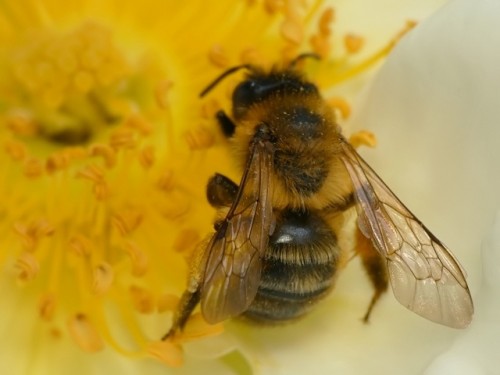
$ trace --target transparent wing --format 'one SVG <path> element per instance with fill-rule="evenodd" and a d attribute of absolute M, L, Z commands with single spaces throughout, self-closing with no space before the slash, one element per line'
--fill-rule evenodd
<path fill-rule="evenodd" d="M 273 220 L 272 206 L 270 200 L 269 178 L 272 165 L 272 152 L 268 143 L 256 140 L 252 144 L 246 167 L 241 180 L 237 196 L 225 219 L 219 224 L 207 248 L 208 253 L 201 291 L 201 305 L 203 316 L 208 323 L 215 323 L 237 315 L 246 310 L 256 295 L 260 280 L 261 270 L 261 257 L 267 246 Z"/>
<path fill-rule="evenodd" d="M 473 311 L 473 302 L 465 278 L 464 272 L 458 262 L 444 244 L 439 241 L 402 203 L 371 168 L 347 142 L 342 140 L 344 153 L 342 158 L 353 183 L 358 212 L 358 225 L 362 233 L 372 240 L 375 249 L 387 259 L 388 271 L 394 295 L 401 304 L 418 314 L 432 321 L 455 328 L 464 328 L 471 322 Z"/>

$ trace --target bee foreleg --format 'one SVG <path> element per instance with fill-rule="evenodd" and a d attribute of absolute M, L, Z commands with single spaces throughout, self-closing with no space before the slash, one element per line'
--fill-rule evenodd
<path fill-rule="evenodd" d="M 233 203 L 236 198 L 238 190 L 238 185 L 227 177 L 223 175 L 216 173 L 208 182 L 206 190 L 206 194 L 208 202 L 215 208 L 230 207 Z"/>
<path fill-rule="evenodd" d="M 370 239 L 366 238 L 358 228 L 356 230 L 356 251 L 360 256 L 365 269 L 374 289 L 374 293 L 367 310 L 363 318 L 364 323 L 368 323 L 373 308 L 381 296 L 388 288 L 388 275 L 385 260 L 377 251 L 373 246 Z"/>
<path fill-rule="evenodd" d="M 219 124 L 220 128 L 224 135 L 228 138 L 232 137 L 234 135 L 235 129 L 236 127 L 234 123 L 226 114 L 223 110 L 219 110 L 216 114 L 216 118 Z"/>

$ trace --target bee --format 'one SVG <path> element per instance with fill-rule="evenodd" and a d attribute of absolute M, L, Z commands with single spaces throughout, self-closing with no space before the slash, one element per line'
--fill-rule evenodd
<path fill-rule="evenodd" d="M 428 320 L 454 328 L 465 328 L 472 320 L 473 304 L 464 272 L 450 250 L 425 227 L 396 196 L 342 135 L 331 108 L 320 95 L 318 88 L 296 69 L 296 62 L 308 55 L 301 55 L 288 66 L 266 70 L 253 65 L 242 65 L 229 69 L 212 82 L 200 95 L 204 96 L 229 75 L 241 69 L 246 69 L 246 76 L 233 90 L 231 117 L 221 110 L 216 116 L 222 132 L 230 141 L 243 172 L 239 184 L 220 174 L 213 176 L 207 184 L 207 197 L 210 204 L 218 210 L 218 219 L 214 225 L 214 232 L 196 249 L 186 291 L 182 296 L 170 330 L 163 339 L 170 337 L 182 330 L 195 307 L 200 304 L 203 317 L 209 323 L 217 323 L 232 317 L 241 316 L 256 322 L 274 324 L 292 321 L 304 315 L 333 288 L 338 271 L 345 265 L 348 255 L 339 238 L 348 211 L 355 207 L 357 215 L 355 254 L 359 255 L 374 289 L 364 320 L 368 321 L 372 308 L 390 284 L 397 300 L 404 306 Z"/>

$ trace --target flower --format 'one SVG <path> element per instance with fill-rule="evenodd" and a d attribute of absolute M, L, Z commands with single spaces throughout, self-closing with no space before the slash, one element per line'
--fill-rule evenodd
<path fill-rule="evenodd" d="M 9 366 L 9 373 L 75 370 L 87 373 L 126 369 L 151 373 L 167 371 L 164 365 L 150 360 L 130 361 L 153 356 L 172 366 L 181 364 L 181 348 L 174 342 L 156 342 L 167 329 L 170 315 L 185 285 L 188 256 L 200 238 L 211 231 L 213 212 L 204 199 L 204 185 L 215 170 L 236 178 L 239 172 L 231 165 L 222 137 L 213 129 L 213 114 L 227 102 L 227 91 L 220 89 L 202 102 L 195 96 L 220 72 L 233 65 L 247 62 L 265 65 L 288 60 L 303 50 L 313 50 L 326 58 L 308 72 L 324 89 L 344 81 L 340 91 L 346 96 L 329 95 L 331 103 L 347 119 L 350 107 L 344 98 L 352 99 L 362 84 L 352 77 L 372 65 L 392 47 L 382 48 L 407 17 L 422 16 L 421 5 L 384 26 L 387 33 L 377 40 L 366 27 L 380 28 L 379 19 L 348 16 L 361 10 L 357 1 L 343 7 L 348 19 L 359 20 L 348 27 L 340 25 L 340 29 L 359 30 L 370 38 L 365 52 L 357 53 L 364 40 L 356 34 L 331 34 L 334 12 L 317 0 L 306 7 L 300 2 L 220 2 L 216 4 L 146 1 L 141 3 L 110 1 L 103 4 L 80 1 L 69 4 L 48 1 L 8 2 L 2 7 L 0 97 L 2 172 L 7 183 L 0 186 L 2 204 L 0 265 L 5 270 L 0 278 L 4 301 L 4 341 L 0 357 L 1 363 Z M 207 338 L 220 332 L 221 326 L 210 327 L 194 318 L 182 339 L 205 338 L 184 347 L 188 358 L 183 369 L 186 373 L 214 373 L 243 372 L 245 364 L 258 371 L 276 373 L 275 362 L 295 369 L 293 351 L 309 348 L 330 358 L 348 342 L 357 347 L 367 329 L 352 317 L 354 311 L 363 311 L 367 293 L 358 291 L 331 298 L 312 316 L 292 327 L 275 330 L 252 331 L 230 322 L 221 336 Z M 323 332 L 326 322 L 331 329 L 339 329 L 335 341 Z M 349 353 L 333 363 L 345 367 Z M 380 338 L 382 326 L 368 335 Z M 428 322 L 410 326 L 413 333 Z M 310 367 L 313 355 L 301 364 Z M 326 346 L 319 338 L 329 338 Z"/>

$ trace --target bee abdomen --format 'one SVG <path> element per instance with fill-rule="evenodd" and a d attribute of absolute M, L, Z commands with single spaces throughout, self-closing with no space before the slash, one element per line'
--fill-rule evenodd
<path fill-rule="evenodd" d="M 255 299 L 244 314 L 249 319 L 263 323 L 275 323 L 284 322 L 295 319 L 307 313 L 314 304 L 327 294 L 333 285 L 338 255 L 337 241 L 335 235 L 324 221 L 317 214 L 287 210 L 278 217 L 276 229 L 270 239 L 268 248 L 263 258 L 263 268 L 260 285 Z"/>

